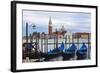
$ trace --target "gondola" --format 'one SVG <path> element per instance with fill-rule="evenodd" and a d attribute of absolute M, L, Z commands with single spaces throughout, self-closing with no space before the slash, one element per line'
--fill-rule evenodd
<path fill-rule="evenodd" d="M 41 52 L 36 51 L 38 52 L 32 51 L 32 48 L 34 48 L 34 43 L 25 43 L 24 42 L 23 47 L 25 47 L 25 50 L 23 50 L 23 59 L 26 59 L 26 57 L 29 57 L 29 59 L 38 59 L 42 56 L 40 56 Z"/>
<path fill-rule="evenodd" d="M 87 57 L 87 47 L 84 42 L 82 46 L 78 51 L 77 49 L 77 59 L 79 60 L 88 58 Z"/>
<path fill-rule="evenodd" d="M 47 54 L 45 54 L 45 60 L 47 60 L 57 57 L 61 55 L 63 50 L 64 50 L 64 43 L 62 42 L 61 46 L 52 50 L 51 49 L 48 53 L 47 51 Z"/>
<path fill-rule="evenodd" d="M 69 46 L 69 48 L 64 50 L 62 56 L 63 56 L 63 60 L 70 60 L 70 59 L 75 57 L 75 53 L 77 49 L 76 45 L 73 43 L 72 44 L 70 48 Z"/>

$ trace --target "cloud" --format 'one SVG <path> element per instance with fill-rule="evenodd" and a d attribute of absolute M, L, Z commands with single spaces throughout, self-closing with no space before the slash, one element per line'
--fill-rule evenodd
<path fill-rule="evenodd" d="M 62 27 L 62 24 L 64 26 L 66 30 L 74 32 L 80 31 L 80 32 L 84 31 L 87 32 L 85 31 L 90 32 L 91 30 L 91 14 L 89 13 L 81 13 L 67 12 L 52 12 L 44 11 L 46 12 L 42 11 L 25 11 L 24 9 L 23 14 L 23 27 L 24 29 L 25 27 L 25 23 L 28 22 L 29 24 L 30 25 L 35 24 L 37 28 L 36 32 L 37 31 L 43 32 L 47 32 L 48 28 L 49 18 L 51 17 L 53 29 L 54 31 L 57 27 L 58 29 Z M 24 31 L 26 29 L 22 30 Z"/>

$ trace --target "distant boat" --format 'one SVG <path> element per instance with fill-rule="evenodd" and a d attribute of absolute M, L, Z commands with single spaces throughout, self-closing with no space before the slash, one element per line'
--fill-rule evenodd
<path fill-rule="evenodd" d="M 63 56 L 63 60 L 69 60 L 70 58 L 74 58 L 77 48 L 75 44 L 73 42 L 70 48 L 69 46 L 69 48 L 64 50 L 62 56 Z"/>
<path fill-rule="evenodd" d="M 86 59 L 87 55 L 87 47 L 84 42 L 82 46 L 77 52 L 77 58 L 80 59 Z"/>

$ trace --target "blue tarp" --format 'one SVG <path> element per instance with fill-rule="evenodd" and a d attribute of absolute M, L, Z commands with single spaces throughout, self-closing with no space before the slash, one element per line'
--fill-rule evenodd
<path fill-rule="evenodd" d="M 58 48 L 61 52 L 62 51 L 64 50 L 64 43 L 62 42 L 61 46 Z"/>
<path fill-rule="evenodd" d="M 27 45 L 26 43 L 26 48 L 30 49 L 34 48 L 33 47 L 32 43 L 28 43 Z"/>
<path fill-rule="evenodd" d="M 82 47 L 78 50 L 80 54 L 86 54 L 87 52 L 87 45 L 86 47 L 85 43 L 83 43 Z"/>
<path fill-rule="evenodd" d="M 63 49 L 64 51 L 65 52 L 63 53 L 74 54 L 76 49 L 78 48 L 76 46 L 73 42 L 71 46 L 72 47 L 70 47 L 67 49 L 64 50 L 64 43 L 62 42 L 61 46 L 60 47 L 49 51 L 48 54 L 54 54 L 59 52 L 63 52 Z"/>
<path fill-rule="evenodd" d="M 32 49 L 33 48 L 32 43 L 28 43 L 27 47 L 28 45 L 28 49 Z"/>
<path fill-rule="evenodd" d="M 49 51 L 48 54 L 53 54 L 61 52 L 64 50 L 64 43 L 62 42 L 61 46 L 59 48 L 55 48 L 55 49 Z"/>
<path fill-rule="evenodd" d="M 76 46 L 73 42 L 71 46 L 72 47 L 70 47 L 67 49 L 65 49 L 64 53 L 70 54 L 74 54 L 76 49 L 78 48 Z"/>

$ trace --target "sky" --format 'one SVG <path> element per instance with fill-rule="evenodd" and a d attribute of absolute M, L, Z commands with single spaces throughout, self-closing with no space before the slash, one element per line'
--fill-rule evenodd
<path fill-rule="evenodd" d="M 76 32 L 91 32 L 91 15 L 90 13 L 74 12 L 62 12 L 46 11 L 41 11 L 23 10 L 23 15 L 22 17 L 23 21 L 22 28 L 23 32 L 23 36 L 25 36 L 26 27 L 26 23 L 28 23 L 28 30 L 29 28 L 28 32 L 29 34 L 35 31 L 40 32 L 40 33 L 43 32 L 48 33 L 48 29 L 49 19 L 51 18 L 52 23 L 53 31 L 55 31 L 55 29 L 60 29 L 63 25 L 65 29 L 65 30 L 69 32 L 75 33 Z M 36 25 L 36 28 L 34 29 L 33 30 L 32 25 Z"/>

